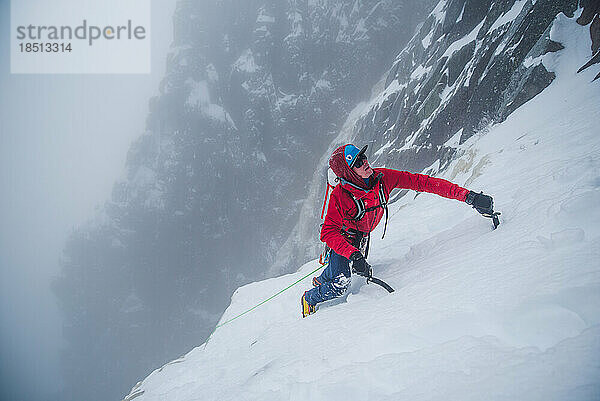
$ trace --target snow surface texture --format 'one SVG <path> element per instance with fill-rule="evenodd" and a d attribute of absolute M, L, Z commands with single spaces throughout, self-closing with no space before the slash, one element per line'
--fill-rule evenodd
<path fill-rule="evenodd" d="M 386 240 L 380 241 L 382 226 L 374 232 L 370 258 L 375 274 L 397 289 L 393 295 L 355 276 L 348 296 L 322 305 L 316 314 L 302 320 L 299 302 L 302 292 L 310 286 L 310 278 L 254 311 L 218 329 L 208 343 L 157 370 L 134 388 L 128 398 L 138 401 L 163 400 L 358 400 L 600 400 L 600 157 L 600 139 L 596 122 L 600 121 L 600 87 L 591 81 L 599 68 L 574 73 L 589 54 L 588 30 L 560 14 L 550 34 L 567 48 L 542 60 L 558 78 L 542 93 L 513 113 L 506 121 L 458 146 L 459 156 L 441 176 L 475 190 L 482 190 L 494 196 L 496 208 L 502 212 L 500 227 L 493 232 L 491 223 L 466 205 L 429 194 L 405 197 L 391 206 Z M 296 273 L 239 287 L 221 321 L 228 320 L 317 268 L 316 260 L 301 267 Z"/>

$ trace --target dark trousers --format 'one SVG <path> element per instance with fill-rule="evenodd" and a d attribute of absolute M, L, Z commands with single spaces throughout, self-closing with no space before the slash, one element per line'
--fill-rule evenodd
<path fill-rule="evenodd" d="M 320 275 L 315 279 L 321 284 L 306 292 L 305 298 L 308 303 L 312 305 L 341 296 L 346 292 L 349 287 L 351 277 L 350 264 L 350 260 L 338 254 L 331 250 L 328 264 Z"/>

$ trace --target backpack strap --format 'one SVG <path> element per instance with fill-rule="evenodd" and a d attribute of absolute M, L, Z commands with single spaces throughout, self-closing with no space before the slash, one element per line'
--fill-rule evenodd
<path fill-rule="evenodd" d="M 385 192 L 382 179 L 379 182 L 379 194 L 380 206 L 384 209 L 385 213 L 385 220 L 384 229 L 382 237 L 382 240 L 384 237 L 387 229 L 388 217 L 388 204 L 386 199 L 385 198 Z"/>
<path fill-rule="evenodd" d="M 351 196 L 354 202 L 357 209 L 357 212 L 353 220 L 358 221 L 362 219 L 366 213 L 366 212 L 370 210 L 365 209 L 364 201 L 361 199 L 357 199 L 352 193 L 348 192 Z"/>
<path fill-rule="evenodd" d="M 385 220 L 384 229 L 382 237 L 382 240 L 384 237 L 387 229 L 388 217 L 388 204 L 385 195 L 385 191 L 382 180 L 379 180 L 379 189 L 378 193 L 379 197 L 379 205 L 378 205 L 365 209 L 365 213 L 371 211 L 375 210 L 380 207 L 384 209 L 385 213 Z M 364 212 L 363 215 L 364 217 Z"/>
<path fill-rule="evenodd" d="M 327 181 L 327 186 L 323 204 L 321 216 L 321 220 L 323 220 L 324 215 L 328 202 L 328 200 L 329 190 L 335 188 L 328 182 Z"/>
<path fill-rule="evenodd" d="M 387 201 L 385 195 L 385 190 L 380 175 L 378 178 L 379 190 L 378 189 L 379 200 L 379 204 L 365 209 L 364 201 L 361 199 L 355 197 L 351 192 L 344 188 L 345 192 L 349 194 L 355 205 L 357 210 L 356 214 L 353 218 L 353 220 L 358 221 L 364 217 L 366 213 L 377 209 L 380 207 L 384 209 L 386 218 L 384 228 L 384 232 L 382 238 L 382 240 L 386 233 L 388 218 L 388 206 Z"/>

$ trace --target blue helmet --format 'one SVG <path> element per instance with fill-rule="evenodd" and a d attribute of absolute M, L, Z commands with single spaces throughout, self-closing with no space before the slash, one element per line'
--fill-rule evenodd
<path fill-rule="evenodd" d="M 358 156 L 364 154 L 368 146 L 369 145 L 365 145 L 362 149 L 359 150 L 355 145 L 351 144 L 347 144 L 344 148 L 344 156 L 347 163 L 351 169 L 358 158 Z"/>

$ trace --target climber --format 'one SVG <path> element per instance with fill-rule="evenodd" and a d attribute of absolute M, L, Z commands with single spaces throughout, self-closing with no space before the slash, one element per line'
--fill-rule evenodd
<path fill-rule="evenodd" d="M 491 196 L 473 192 L 445 180 L 422 174 L 417 174 L 385 168 L 372 168 L 365 155 L 368 145 L 360 149 L 350 143 L 336 148 L 329 160 L 329 165 L 339 181 L 331 193 L 324 222 L 322 226 L 320 238 L 330 249 L 328 264 L 319 277 L 313 277 L 313 287 L 301 296 L 302 316 L 305 317 L 315 312 L 317 304 L 343 295 L 349 287 L 351 275 L 350 262 L 355 273 L 368 278 L 372 276 L 372 269 L 366 259 L 368 249 L 369 235 L 381 220 L 385 211 L 386 219 L 384 233 L 387 226 L 387 203 L 392 189 L 399 188 L 432 193 L 448 198 L 465 202 L 487 217 L 493 215 L 493 200 Z"/>

